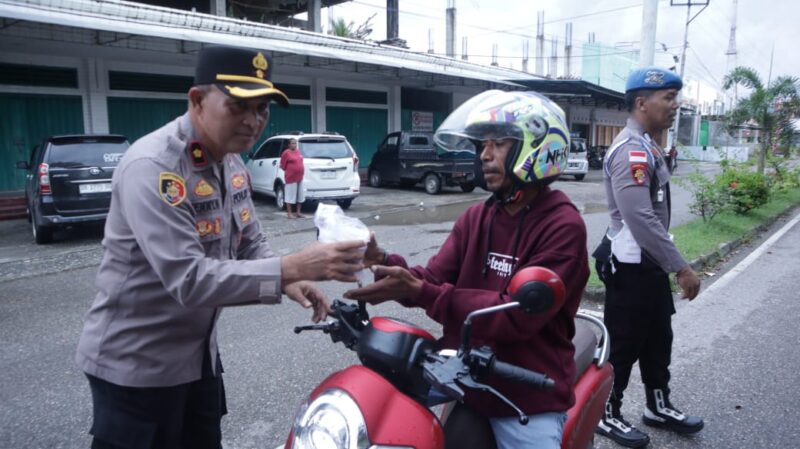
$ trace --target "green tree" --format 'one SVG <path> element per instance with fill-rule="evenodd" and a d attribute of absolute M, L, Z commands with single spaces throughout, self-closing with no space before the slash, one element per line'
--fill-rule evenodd
<path fill-rule="evenodd" d="M 366 39 L 371 34 L 372 30 L 371 20 L 375 17 L 375 13 L 363 23 L 356 28 L 353 21 L 348 22 L 343 18 L 331 18 L 328 33 L 335 36 L 344 37 L 355 39 Z"/>
<path fill-rule="evenodd" d="M 776 139 L 791 130 L 786 130 L 787 123 L 790 128 L 792 123 L 786 118 L 800 114 L 799 101 L 800 95 L 797 78 L 788 76 L 778 77 L 767 85 L 764 84 L 758 74 L 754 69 L 746 67 L 737 67 L 724 78 L 723 86 L 726 91 L 737 85 L 750 90 L 750 96 L 741 99 L 727 115 L 726 119 L 729 127 L 735 127 L 750 122 L 754 122 L 758 125 L 761 135 L 757 168 L 758 173 L 764 174 L 766 153 L 772 146 Z"/>

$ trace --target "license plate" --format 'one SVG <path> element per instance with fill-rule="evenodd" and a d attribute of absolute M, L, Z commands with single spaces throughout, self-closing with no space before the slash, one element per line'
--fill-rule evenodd
<path fill-rule="evenodd" d="M 94 183 L 92 184 L 79 184 L 79 190 L 80 194 L 102 193 L 111 192 L 111 183 Z"/>
<path fill-rule="evenodd" d="M 331 170 L 327 170 L 325 171 L 321 171 L 320 174 L 320 178 L 323 179 L 335 179 L 336 177 L 336 171 Z"/>

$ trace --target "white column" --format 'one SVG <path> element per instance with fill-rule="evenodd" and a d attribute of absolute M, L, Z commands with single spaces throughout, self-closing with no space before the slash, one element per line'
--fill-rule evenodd
<path fill-rule="evenodd" d="M 109 123 L 107 103 L 108 91 L 107 79 L 108 79 L 104 61 L 99 58 L 85 58 L 83 62 L 81 69 L 82 74 L 79 78 L 79 88 L 83 94 L 84 128 L 86 133 L 100 134 L 109 133 Z"/>
<path fill-rule="evenodd" d="M 311 84 L 311 103 L 312 125 L 312 132 L 318 133 L 326 130 L 327 125 L 326 120 L 326 113 L 325 108 L 326 102 L 325 87 L 326 89 L 325 83 L 318 78 L 313 78 Z"/>
<path fill-rule="evenodd" d="M 652 66 L 654 62 L 654 53 L 658 11 L 658 0 L 644 0 L 643 14 L 641 34 L 641 45 L 639 66 L 642 67 Z"/>
<path fill-rule="evenodd" d="M 401 90 L 401 86 L 397 85 L 395 86 L 390 86 L 388 94 L 388 127 L 389 133 L 402 130 L 402 113 Z"/>

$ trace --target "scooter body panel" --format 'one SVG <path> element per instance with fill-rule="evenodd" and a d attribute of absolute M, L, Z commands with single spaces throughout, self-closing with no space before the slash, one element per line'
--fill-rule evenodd
<path fill-rule="evenodd" d="M 332 389 L 339 389 L 349 394 L 357 404 L 365 420 L 368 438 L 373 445 L 400 446 L 422 449 L 442 449 L 444 445 L 444 434 L 437 418 L 430 410 L 402 393 L 384 378 L 364 366 L 354 365 L 333 374 L 324 380 L 311 394 L 309 401 L 313 400 L 325 391 Z"/>
<path fill-rule="evenodd" d="M 576 402 L 568 411 L 562 439 L 562 449 L 586 449 L 592 447 L 592 441 L 595 429 L 604 412 L 606 403 L 609 397 L 613 382 L 613 369 L 610 363 L 606 363 L 602 368 L 592 365 L 588 367 L 575 386 L 575 392 Z"/>

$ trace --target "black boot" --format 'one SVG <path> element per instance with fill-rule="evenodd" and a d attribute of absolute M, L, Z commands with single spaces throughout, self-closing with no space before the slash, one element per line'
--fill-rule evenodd
<path fill-rule="evenodd" d="M 606 404 L 605 414 L 599 423 L 595 433 L 608 437 L 620 445 L 631 448 L 640 448 L 649 444 L 650 440 L 648 435 L 634 427 L 622 417 L 620 410 L 621 405 L 621 401 L 610 399 Z"/>
<path fill-rule="evenodd" d="M 671 405 L 669 398 L 669 389 L 646 389 L 647 404 L 643 416 L 643 422 L 650 426 L 665 428 L 680 434 L 692 434 L 700 431 L 704 427 L 704 423 L 701 418 L 684 414 Z"/>

